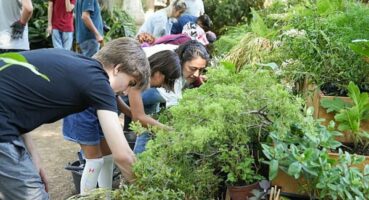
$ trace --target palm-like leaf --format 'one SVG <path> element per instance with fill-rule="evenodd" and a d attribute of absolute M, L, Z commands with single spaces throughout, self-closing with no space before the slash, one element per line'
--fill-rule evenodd
<path fill-rule="evenodd" d="M 36 67 L 28 62 L 25 57 L 18 53 L 3 53 L 5 54 L 0 54 L 0 60 L 1 60 L 6 63 L 6 64 L 0 67 L 0 71 L 4 70 L 9 67 L 13 65 L 16 65 L 24 67 L 28 69 L 37 75 L 48 81 L 50 81 L 48 77 L 44 74 L 40 73 Z"/>

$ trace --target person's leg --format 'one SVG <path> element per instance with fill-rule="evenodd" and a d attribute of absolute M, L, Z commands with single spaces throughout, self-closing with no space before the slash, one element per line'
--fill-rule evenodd
<path fill-rule="evenodd" d="M 29 199 L 41 199 L 39 200 L 49 199 L 48 193 L 46 193 L 44 185 L 38 173 L 24 144 L 22 139 L 18 139 L 11 142 L 5 143 L 0 143 L 0 196 L 3 196 L 3 199 L 7 199 L 11 200 L 14 199 L 18 200 Z"/>
<path fill-rule="evenodd" d="M 100 150 L 99 145 L 80 145 L 82 150 L 83 150 L 86 160 L 85 166 L 82 174 L 80 186 L 80 194 L 83 195 L 87 194 L 91 190 L 96 188 L 98 180 L 99 175 L 104 162 L 103 158 L 101 158 L 102 155 Z"/>
<path fill-rule="evenodd" d="M 95 40 L 97 39 L 89 39 L 91 40 L 87 40 L 79 44 L 79 46 L 83 55 L 90 57 L 92 57 L 99 49 L 99 43 Z"/>
<path fill-rule="evenodd" d="M 73 42 L 73 32 L 62 32 L 63 48 L 67 50 L 71 50 Z"/>
<path fill-rule="evenodd" d="M 56 29 L 52 29 L 52 39 L 53 47 L 56 48 L 63 48 L 62 35 L 60 31 Z"/>
<path fill-rule="evenodd" d="M 98 178 L 98 182 L 99 188 L 103 188 L 112 189 L 113 172 L 114 166 L 113 157 L 112 157 L 110 149 L 105 139 L 102 139 L 100 143 L 100 147 L 103 157 L 104 163 L 102 167 Z"/>
<path fill-rule="evenodd" d="M 136 154 L 136 155 L 141 153 L 145 151 L 147 142 L 152 138 L 151 133 L 147 132 L 145 132 L 137 136 L 136 141 L 133 152 Z"/>
<path fill-rule="evenodd" d="M 87 193 L 96 187 L 99 173 L 103 164 L 103 160 L 101 151 L 99 146 L 101 141 L 100 138 L 99 124 L 98 119 L 96 115 L 96 110 L 93 108 L 89 108 L 84 111 L 79 113 L 70 115 L 64 119 L 63 124 L 63 134 L 65 139 L 80 144 L 82 150 L 86 159 L 85 167 L 82 174 L 80 186 L 80 192 L 82 195 Z"/>

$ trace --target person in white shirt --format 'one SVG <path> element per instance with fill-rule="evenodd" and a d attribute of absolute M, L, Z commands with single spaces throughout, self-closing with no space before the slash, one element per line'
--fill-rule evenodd
<path fill-rule="evenodd" d="M 169 6 L 153 13 L 144 23 L 141 27 L 138 32 L 138 34 L 143 33 L 148 33 L 152 35 L 156 38 L 166 35 L 170 34 L 173 22 L 172 21 L 177 18 L 181 16 L 181 14 L 185 11 L 187 7 L 185 1 L 186 0 L 174 0 Z"/>
<path fill-rule="evenodd" d="M 31 0 L 15 0 L 9 1 L 1 0 L 0 3 L 0 53 L 11 52 L 15 52 L 20 51 L 29 50 L 30 48 L 28 37 L 28 28 L 27 24 L 31 17 L 32 16 L 33 8 Z"/>
<path fill-rule="evenodd" d="M 204 14 L 205 13 L 203 0 L 186 0 L 185 3 L 186 1 L 187 8 L 184 14 L 191 15 L 197 17 Z"/>
<path fill-rule="evenodd" d="M 191 85 L 197 81 L 202 78 L 202 72 L 205 68 L 209 62 L 210 56 L 207 51 L 205 46 L 199 42 L 195 40 L 191 40 L 179 46 L 175 51 L 178 55 L 180 59 L 182 70 L 182 76 L 175 81 L 174 88 L 174 92 L 169 92 L 164 88 L 157 88 L 157 89 L 161 96 L 165 99 L 166 103 L 166 107 L 170 107 L 178 104 L 178 102 L 181 98 L 183 89 Z M 146 54 L 147 55 L 151 55 L 159 51 L 168 50 L 173 50 L 175 45 L 162 44 L 164 45 L 156 45 L 151 47 L 147 47 L 143 48 Z"/>

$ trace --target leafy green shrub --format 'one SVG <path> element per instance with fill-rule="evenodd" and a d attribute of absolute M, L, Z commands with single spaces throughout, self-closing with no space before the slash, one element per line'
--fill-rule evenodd
<path fill-rule="evenodd" d="M 263 57 L 271 51 L 273 47 L 273 44 L 268 39 L 261 37 L 255 37 L 255 33 L 250 32 L 244 35 L 244 36 L 236 46 L 232 48 L 228 54 L 225 59 L 228 60 L 236 65 L 237 71 L 238 71 L 244 66 L 248 64 L 255 64 L 260 63 Z"/>
<path fill-rule="evenodd" d="M 308 114 L 303 124 L 297 124 L 282 138 L 280 133 L 272 132 L 270 138 L 274 141 L 269 145 L 263 144 L 263 151 L 269 161 L 270 170 L 269 173 L 270 179 L 274 179 L 277 175 L 278 169 L 280 169 L 296 179 L 303 177 L 304 179 L 301 190 L 309 195 L 313 199 L 317 198 L 322 199 L 363 199 L 368 196 L 369 188 L 369 166 L 365 167 L 364 172 L 352 166 L 359 164 L 364 160 L 364 156 L 352 156 L 346 152 L 342 153 L 339 149 L 340 154 L 338 161 L 331 157 L 328 152 L 332 149 L 338 148 L 341 144 L 334 139 L 335 136 L 342 135 L 337 132 L 330 131 L 331 127 L 328 129 L 312 119 Z"/>
<path fill-rule="evenodd" d="M 367 7 L 352 1 L 333 1 L 319 0 L 316 4 L 312 3 L 302 3 L 285 9 L 284 17 L 279 19 L 266 17 L 266 24 L 277 24 L 277 26 L 272 28 L 279 33 L 273 40 L 280 41 L 280 47 L 267 54 L 262 61 L 263 63 L 274 62 L 280 65 L 281 77 L 294 82 L 302 80 L 307 76 L 315 83 L 319 85 L 325 94 L 330 95 L 345 95 L 347 91 L 345 86 L 351 81 L 355 82 L 361 89 L 368 90 L 369 86 L 369 81 L 368 77 L 369 71 L 368 64 L 350 48 L 352 40 L 359 39 L 366 39 L 368 30 L 369 22 L 363 14 L 369 11 Z"/>
<path fill-rule="evenodd" d="M 348 199 L 352 200 L 357 199 L 366 199 L 369 195 L 369 165 L 366 165 L 363 172 L 357 168 L 351 166 L 360 163 L 364 160 L 364 157 L 359 157 L 355 155 L 351 155 L 346 152 L 339 151 L 339 158 L 335 166 L 328 170 L 323 170 L 319 177 L 319 180 L 316 186 L 319 192 L 320 199 L 335 199 L 344 200 Z"/>
<path fill-rule="evenodd" d="M 360 89 L 367 91 L 369 90 L 369 70 L 368 65 L 362 58 L 360 54 L 359 55 L 352 50 L 352 40 L 361 39 L 367 39 L 368 35 L 369 20 L 366 14 L 369 10 L 368 7 L 351 0 L 347 1 L 337 0 L 332 1 L 324 0 L 312 1 L 289 2 L 276 1 L 271 7 L 257 12 L 253 11 L 254 18 L 250 22 L 236 38 L 226 34 L 219 39 L 219 45 L 216 43 L 217 52 L 223 52 L 229 50 L 228 59 L 237 64 L 238 68 L 248 64 L 261 63 L 275 63 L 278 67 L 278 76 L 290 85 L 303 80 L 307 77 L 313 82 L 319 85 L 325 94 L 330 95 L 344 95 L 347 93 L 346 86 L 351 80 L 359 85 Z M 252 41 L 257 41 L 261 39 L 268 39 L 270 44 L 273 44 L 271 48 L 259 48 L 258 43 L 252 44 Z M 231 50 L 226 48 L 228 44 L 234 48 Z M 232 38 L 229 43 L 227 38 Z M 242 38 L 248 39 L 241 41 Z"/>
<path fill-rule="evenodd" d="M 204 0 L 205 9 L 205 13 L 209 15 L 213 22 L 213 31 L 220 34 L 227 30 L 227 26 L 231 26 L 236 25 L 241 22 L 245 22 L 250 15 L 250 7 L 259 8 L 262 6 L 263 0 L 252 0 L 248 1 L 244 0 Z"/>
<path fill-rule="evenodd" d="M 146 190 L 145 191 L 139 190 L 135 185 L 132 185 L 128 186 L 124 186 L 120 191 L 116 192 L 113 198 L 114 199 L 119 199 L 140 200 L 156 199 L 165 200 L 181 200 L 185 199 L 184 196 L 183 192 L 177 192 L 169 189 L 165 189 L 150 187 Z"/>
<path fill-rule="evenodd" d="M 339 134 L 328 130 L 313 119 L 311 115 L 312 111 L 308 109 L 308 113 L 303 122 L 304 123 L 298 123 L 292 126 L 291 129 L 286 132 L 281 136 L 281 134 L 273 131 L 269 136 L 272 141 L 268 145 L 262 144 L 264 155 L 268 158 L 269 168 L 269 179 L 272 180 L 276 177 L 279 169 L 280 169 L 296 179 L 303 177 L 306 182 L 301 189 L 303 192 L 308 194 L 312 197 L 316 197 L 317 193 L 315 185 L 316 185 L 319 179 L 319 175 L 323 171 L 331 166 L 334 162 L 333 160 L 328 157 L 328 150 L 337 148 L 341 144 L 333 139 L 334 137 Z"/>
<path fill-rule="evenodd" d="M 122 9 L 114 8 L 112 12 L 105 10 L 102 11 L 102 17 L 105 23 L 110 29 L 110 31 L 105 34 L 105 40 L 109 41 L 116 38 L 125 36 L 128 37 L 134 37 L 136 33 L 136 27 L 134 19 L 124 11 Z"/>
<path fill-rule="evenodd" d="M 47 37 L 46 31 L 48 24 L 47 14 L 48 10 L 48 2 L 46 1 L 40 0 L 36 0 L 32 2 L 34 8 L 32 16 L 28 24 L 29 30 L 29 36 L 30 48 L 33 49 L 44 48 L 48 48 L 52 47 L 52 44 L 51 37 Z"/>
<path fill-rule="evenodd" d="M 235 27 L 231 28 L 215 42 L 215 52 L 219 55 L 223 55 L 227 53 L 230 58 L 226 58 L 235 63 L 237 68 L 239 68 L 245 64 L 254 64 L 251 62 L 246 62 L 254 56 L 248 56 L 248 54 L 257 54 L 259 51 L 259 49 L 254 49 L 254 44 L 256 48 L 264 45 L 259 43 L 265 44 L 265 40 L 262 38 L 267 38 L 275 34 L 272 30 L 267 27 L 262 17 L 253 9 L 251 9 L 252 16 L 251 22 L 248 24 L 239 25 Z M 258 43 L 257 39 L 262 40 Z M 255 41 L 251 43 L 250 41 Z M 269 43 L 269 41 L 266 42 Z"/>
<path fill-rule="evenodd" d="M 215 49 L 214 53 L 217 55 L 221 56 L 229 52 L 233 47 L 237 45 L 242 38 L 245 33 L 249 32 L 250 27 L 246 25 L 248 24 L 241 24 L 243 25 L 238 25 L 234 27 L 229 27 L 225 34 L 215 41 L 214 46 L 215 44 Z"/>
<path fill-rule="evenodd" d="M 234 67 L 221 67 L 209 69 L 208 75 L 209 79 L 205 84 L 198 88 L 185 91 L 179 105 L 168 110 L 165 117 L 167 124 L 173 127 L 174 131 L 167 132 L 158 130 L 154 139 L 147 144 L 147 150 L 139 156 L 139 160 L 134 167 L 135 174 L 137 178 L 134 187 L 127 189 L 130 194 L 135 194 L 135 198 L 139 199 L 150 191 L 171 191 L 171 195 L 178 195 L 184 199 L 215 199 L 220 198 L 226 184 L 253 183 L 261 178 L 257 174 L 258 162 L 262 161 L 257 152 L 260 147 L 260 141 L 264 141 L 269 132 L 273 130 L 282 133 L 286 132 L 295 120 L 301 120 L 302 116 L 300 112 L 301 102 L 287 92 L 274 78 L 270 71 L 262 70 L 257 70 L 251 67 L 247 68 L 236 73 Z M 124 189 L 120 193 L 125 193 Z M 255 153 L 254 157 L 251 152 Z"/>

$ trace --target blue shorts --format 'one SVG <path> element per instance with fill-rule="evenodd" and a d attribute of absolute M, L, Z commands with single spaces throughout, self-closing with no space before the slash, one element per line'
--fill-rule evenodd
<path fill-rule="evenodd" d="M 90 107 L 82 112 L 75 114 L 70 115 L 64 118 L 63 123 L 63 131 L 64 139 L 84 145 L 98 145 L 104 136 L 97 117 L 96 109 Z"/>
<path fill-rule="evenodd" d="M 137 136 L 133 152 L 137 155 L 145 151 L 146 149 L 146 145 L 149 141 L 150 140 L 152 139 L 152 134 L 150 132 L 146 132 L 145 130 L 145 132 Z"/>

